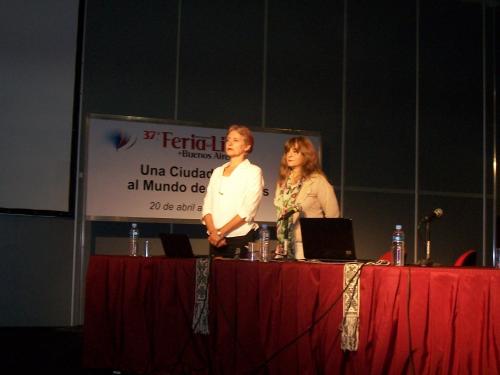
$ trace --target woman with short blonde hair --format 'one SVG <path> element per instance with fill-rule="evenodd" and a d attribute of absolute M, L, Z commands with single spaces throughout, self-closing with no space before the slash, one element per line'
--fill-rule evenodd
<path fill-rule="evenodd" d="M 225 153 L 230 158 L 228 162 L 213 170 L 204 200 L 202 212 L 202 221 L 206 226 L 211 256 L 230 258 L 237 256 L 245 257 L 246 245 L 256 239 L 258 226 L 254 221 L 263 193 L 264 182 L 261 169 L 249 161 L 247 157 L 253 149 L 254 139 L 250 129 L 241 125 L 231 125 L 228 130 L 225 142 Z"/>

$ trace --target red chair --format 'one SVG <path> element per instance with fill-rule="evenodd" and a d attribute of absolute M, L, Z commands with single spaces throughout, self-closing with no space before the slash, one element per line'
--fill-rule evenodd
<path fill-rule="evenodd" d="M 476 266 L 476 258 L 477 252 L 474 250 L 470 249 L 459 256 L 454 263 L 454 266 L 458 267 L 465 266 Z"/>

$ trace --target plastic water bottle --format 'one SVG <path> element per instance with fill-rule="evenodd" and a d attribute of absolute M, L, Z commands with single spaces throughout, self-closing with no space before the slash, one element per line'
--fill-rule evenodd
<path fill-rule="evenodd" d="M 261 257 L 261 261 L 265 261 L 264 262 L 268 261 L 269 253 L 269 247 L 270 233 L 267 224 L 262 224 L 262 225 L 259 231 L 259 241 Z"/>
<path fill-rule="evenodd" d="M 395 225 L 395 228 L 392 234 L 392 245 L 391 250 L 392 248 L 393 261 L 394 265 L 399 266 L 404 266 L 405 250 L 405 235 L 401 225 Z"/>
<path fill-rule="evenodd" d="M 131 228 L 129 232 L 129 255 L 132 256 L 136 256 L 138 255 L 139 235 L 139 231 L 137 225 L 137 223 L 131 223 Z"/>

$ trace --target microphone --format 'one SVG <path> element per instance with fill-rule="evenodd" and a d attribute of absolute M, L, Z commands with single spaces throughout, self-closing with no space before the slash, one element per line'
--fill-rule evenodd
<path fill-rule="evenodd" d="M 442 217 L 444 213 L 442 209 L 440 208 L 436 208 L 428 215 L 423 218 L 420 222 L 420 224 L 427 223 L 429 223 L 435 219 L 441 218 Z"/>
<path fill-rule="evenodd" d="M 293 208 L 282 215 L 278 220 L 278 221 L 282 221 L 286 220 L 295 213 L 300 211 L 296 208 Z"/>

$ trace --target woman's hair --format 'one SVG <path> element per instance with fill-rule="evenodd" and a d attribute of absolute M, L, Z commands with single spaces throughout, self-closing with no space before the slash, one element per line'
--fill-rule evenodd
<path fill-rule="evenodd" d="M 288 139 L 284 145 L 284 151 L 281 159 L 278 185 L 283 185 L 288 177 L 291 171 L 287 164 L 287 160 L 286 155 L 290 149 L 295 148 L 304 156 L 304 164 L 302 167 L 303 178 L 307 178 L 314 173 L 318 173 L 324 176 L 324 174 L 320 167 L 318 155 L 311 141 L 307 137 L 299 136 Z"/>
<path fill-rule="evenodd" d="M 254 138 L 252 133 L 250 129 L 247 127 L 243 125 L 239 125 L 235 124 L 236 125 L 231 125 L 228 129 L 226 136 L 231 132 L 234 131 L 238 132 L 243 138 L 246 145 L 250 145 L 250 150 L 246 153 L 249 154 L 252 152 L 254 143 Z"/>

